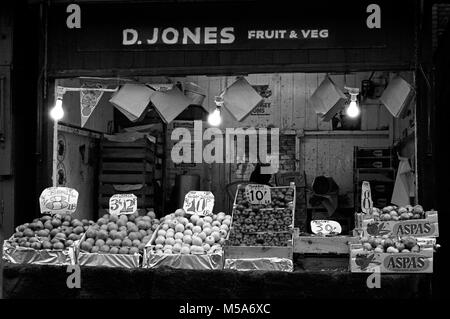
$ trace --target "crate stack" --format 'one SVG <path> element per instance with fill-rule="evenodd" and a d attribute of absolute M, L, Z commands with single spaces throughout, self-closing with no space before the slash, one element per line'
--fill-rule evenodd
<path fill-rule="evenodd" d="M 156 156 L 156 144 L 147 138 L 142 138 L 132 142 L 115 142 L 104 139 L 100 142 L 101 152 L 99 186 L 99 208 L 103 208 L 108 209 L 110 197 L 115 194 L 126 193 L 131 193 L 137 196 L 138 202 L 138 208 L 153 208 L 154 204 L 154 184 Z"/>
<path fill-rule="evenodd" d="M 368 148 L 355 146 L 354 151 L 354 206 L 357 211 L 360 211 L 361 199 L 361 189 L 363 181 L 368 181 L 370 184 L 373 203 L 374 207 L 385 207 L 390 203 L 395 181 L 395 158 L 391 147 Z"/>

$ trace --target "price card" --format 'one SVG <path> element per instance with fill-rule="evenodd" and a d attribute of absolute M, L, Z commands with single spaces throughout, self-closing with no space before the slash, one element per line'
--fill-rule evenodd
<path fill-rule="evenodd" d="M 132 214 L 136 212 L 137 208 L 137 197 L 133 194 L 115 194 L 110 198 L 109 205 L 109 210 L 110 214 Z"/>
<path fill-rule="evenodd" d="M 311 225 L 311 229 L 314 234 L 323 235 L 327 235 L 332 234 L 336 235 L 341 233 L 342 232 L 342 228 L 340 224 L 339 223 L 335 221 L 325 220 L 312 220 L 310 224 Z"/>
<path fill-rule="evenodd" d="M 78 198 L 79 194 L 75 189 L 64 187 L 51 187 L 45 189 L 41 194 L 39 199 L 41 215 L 48 213 L 52 214 L 61 213 L 67 213 L 71 214 L 75 212 L 77 207 Z"/>
<path fill-rule="evenodd" d="M 250 204 L 257 204 L 255 205 L 262 204 L 269 204 L 271 201 L 271 192 L 270 187 L 266 185 L 256 184 L 248 184 L 245 188 L 245 195 Z"/>
<path fill-rule="evenodd" d="M 209 191 L 191 191 L 186 194 L 183 206 L 183 209 L 189 214 L 196 214 L 202 216 L 208 216 L 213 215 L 214 200 L 214 195 Z"/>
<path fill-rule="evenodd" d="M 373 200 L 372 202 L 370 183 L 366 181 L 363 181 L 362 185 L 361 196 L 361 210 L 366 214 L 370 214 L 372 210 L 373 206 Z"/>

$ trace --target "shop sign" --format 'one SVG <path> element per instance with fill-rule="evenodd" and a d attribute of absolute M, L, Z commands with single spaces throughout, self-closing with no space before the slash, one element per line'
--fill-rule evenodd
<path fill-rule="evenodd" d="M 339 223 L 335 221 L 325 220 L 312 220 L 310 224 L 311 225 L 311 229 L 314 234 L 325 236 L 326 235 L 337 235 L 341 233 L 342 232 L 342 228 L 340 224 Z"/>
<path fill-rule="evenodd" d="M 258 13 L 261 8 L 250 8 L 246 3 L 234 6 L 204 4 L 202 10 L 215 10 L 211 15 L 198 15 L 198 9 L 195 5 L 175 6 L 168 4 L 147 4 L 117 5 L 86 4 L 75 9 L 56 5 L 51 8 L 50 16 L 55 18 L 50 21 L 50 27 L 69 41 L 77 41 L 78 51 L 143 50 L 197 50 L 201 49 L 220 50 L 238 50 L 259 49 L 263 50 L 284 49 L 369 48 L 380 48 L 388 46 L 392 36 L 402 36 L 394 26 L 411 24 L 413 10 L 405 9 L 402 5 L 381 0 L 376 3 L 365 1 L 344 7 L 340 4 L 327 4 L 311 3 L 293 12 L 286 8 L 275 8 L 270 19 Z M 238 16 L 243 11 L 245 16 Z M 396 24 L 392 22 L 395 16 Z M 249 14 L 245 9 L 251 10 Z"/>
<path fill-rule="evenodd" d="M 245 188 L 245 195 L 250 204 L 255 205 L 266 205 L 270 203 L 271 203 L 271 190 L 269 186 L 268 185 L 254 184 L 248 184 Z"/>
<path fill-rule="evenodd" d="M 209 216 L 213 215 L 214 201 L 215 201 L 214 196 L 210 191 L 189 191 L 185 196 L 184 204 L 183 205 L 183 209 L 189 214 L 196 214 L 202 216 Z"/>
<path fill-rule="evenodd" d="M 75 189 L 64 187 L 51 187 L 45 189 L 41 194 L 39 199 L 41 215 L 48 213 L 52 214 L 61 213 L 66 213 L 71 214 L 75 212 L 77 207 L 78 198 L 79 194 Z"/>
<path fill-rule="evenodd" d="M 109 213 L 112 214 L 132 214 L 136 212 L 137 210 L 137 197 L 133 194 L 115 194 L 110 198 L 109 203 Z"/>

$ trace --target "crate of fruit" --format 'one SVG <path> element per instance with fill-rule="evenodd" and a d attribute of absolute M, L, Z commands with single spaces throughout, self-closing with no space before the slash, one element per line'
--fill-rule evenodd
<path fill-rule="evenodd" d="M 73 265 L 76 261 L 76 244 L 85 232 L 93 222 L 86 219 L 79 220 L 68 214 L 56 214 L 52 215 L 44 215 L 39 218 L 34 219 L 32 223 L 26 223 L 17 227 L 15 232 L 9 239 L 4 242 L 3 249 L 3 260 L 16 264 L 66 265 Z"/>
<path fill-rule="evenodd" d="M 86 266 L 100 266 L 111 267 L 134 268 L 140 267 L 142 261 L 145 245 L 149 241 L 154 231 L 158 227 L 159 221 L 152 210 L 148 212 L 142 209 L 130 215 L 105 214 L 93 225 L 87 230 L 77 248 L 77 261 L 79 265 Z"/>
<path fill-rule="evenodd" d="M 436 242 L 436 238 L 417 238 L 410 236 L 400 238 L 398 237 L 390 237 L 386 236 L 380 237 L 363 237 L 360 244 L 350 244 L 350 266 L 351 272 L 370 272 L 393 273 L 433 273 L 433 254 Z"/>
<path fill-rule="evenodd" d="M 402 236 L 410 235 L 416 237 L 439 237 L 438 218 L 438 211 L 424 211 L 421 205 L 411 206 L 409 205 L 404 207 L 388 206 L 380 210 L 375 208 L 372 210 L 372 214 L 363 215 L 360 228 L 363 236 L 381 236 L 385 235 Z"/>
<path fill-rule="evenodd" d="M 189 215 L 182 209 L 177 209 L 174 213 L 166 215 L 161 221 L 160 225 L 145 248 L 144 263 L 144 268 L 156 268 L 164 266 L 181 269 L 200 269 L 211 270 L 223 268 L 223 246 L 225 239 L 228 235 L 228 231 L 231 224 L 231 216 L 222 212 L 209 216 Z"/>
<path fill-rule="evenodd" d="M 295 184 L 289 186 L 271 187 L 263 185 L 256 185 L 238 186 L 233 206 L 232 225 L 225 248 L 225 268 L 229 269 L 244 270 L 276 270 L 293 271 L 293 233 L 296 191 Z"/>

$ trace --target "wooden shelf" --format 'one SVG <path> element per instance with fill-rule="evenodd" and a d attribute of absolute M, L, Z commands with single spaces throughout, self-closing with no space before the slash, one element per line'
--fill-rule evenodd
<path fill-rule="evenodd" d="M 304 131 L 304 135 L 307 136 L 384 136 L 388 137 L 389 135 L 389 130 L 371 130 L 363 131 L 357 130 L 353 131 L 347 130 L 328 130 L 320 131 L 322 130 L 318 131 Z"/>

